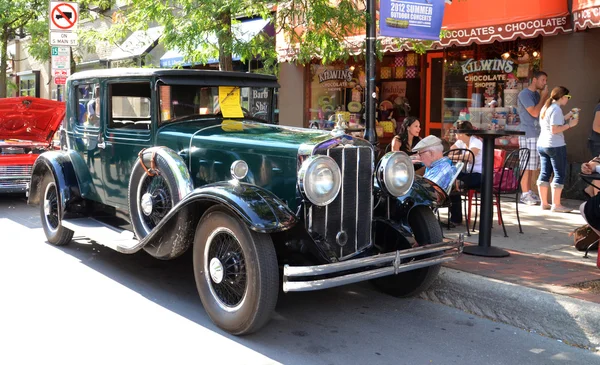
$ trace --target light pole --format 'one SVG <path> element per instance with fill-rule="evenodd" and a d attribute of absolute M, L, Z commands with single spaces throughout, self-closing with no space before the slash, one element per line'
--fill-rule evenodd
<path fill-rule="evenodd" d="M 365 114 L 366 114 L 364 138 L 377 148 L 378 142 L 375 126 L 376 91 L 375 82 L 376 56 L 376 9 L 375 0 L 367 0 L 366 10 L 368 15 L 368 18 L 366 24 L 366 73 Z"/>

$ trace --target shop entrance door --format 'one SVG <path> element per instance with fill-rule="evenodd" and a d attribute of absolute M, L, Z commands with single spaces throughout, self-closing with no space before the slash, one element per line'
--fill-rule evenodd
<path fill-rule="evenodd" d="M 426 112 L 425 135 L 434 135 L 442 138 L 442 123 L 443 87 L 444 65 L 444 56 L 443 52 L 433 52 L 427 54 L 427 58 L 426 99 L 426 103 L 425 108 Z"/>

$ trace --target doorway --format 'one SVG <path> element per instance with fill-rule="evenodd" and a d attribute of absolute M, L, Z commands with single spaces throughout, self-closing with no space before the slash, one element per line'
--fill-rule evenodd
<path fill-rule="evenodd" d="M 425 135 L 433 135 L 442 138 L 442 102 L 444 79 L 444 52 L 433 52 L 427 54 L 426 94 L 425 107 Z"/>

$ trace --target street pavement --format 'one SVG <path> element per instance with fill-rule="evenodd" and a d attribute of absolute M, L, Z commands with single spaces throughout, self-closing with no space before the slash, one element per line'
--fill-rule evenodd
<path fill-rule="evenodd" d="M 600 364 L 600 355 L 533 332 L 485 319 L 453 308 L 417 298 L 396 299 L 377 292 L 367 283 L 314 292 L 282 295 L 272 321 L 259 333 L 244 337 L 229 336 L 213 325 L 202 308 L 195 287 L 189 254 L 172 261 L 158 261 L 143 253 L 127 256 L 82 240 L 61 248 L 47 244 L 39 223 L 38 209 L 25 205 L 23 197 L 0 197 L 0 364 L 55 364 L 159 363 L 324 364 L 551 364 L 567 363 L 582 364 Z"/>
<path fill-rule="evenodd" d="M 555 213 L 544 211 L 538 206 L 519 205 L 523 234 L 519 233 L 514 202 L 502 204 L 502 212 L 509 238 L 505 237 L 495 214 L 492 232 L 492 245 L 508 250 L 512 255 L 504 258 L 494 258 L 463 255 L 456 261 L 445 265 L 437 283 L 422 297 L 480 315 L 486 318 L 516 326 L 578 346 L 600 350 L 600 292 L 579 287 L 584 283 L 600 283 L 600 271 L 596 266 L 597 251 L 590 251 L 587 258 L 573 247 L 573 238 L 567 234 L 585 223 L 577 209 L 582 202 L 566 200 L 565 205 L 576 208 L 572 213 Z M 445 237 L 452 238 L 465 230 L 464 226 L 445 231 Z M 477 230 L 471 237 L 464 237 L 469 243 L 478 244 Z M 445 212 L 441 212 L 442 217 L 446 216 Z"/>

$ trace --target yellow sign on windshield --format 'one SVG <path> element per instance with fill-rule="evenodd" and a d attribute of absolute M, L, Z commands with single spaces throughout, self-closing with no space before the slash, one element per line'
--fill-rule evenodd
<path fill-rule="evenodd" d="M 244 116 L 240 103 L 240 87 L 235 87 L 219 86 L 219 102 L 222 114 L 224 118 L 243 118 Z"/>

